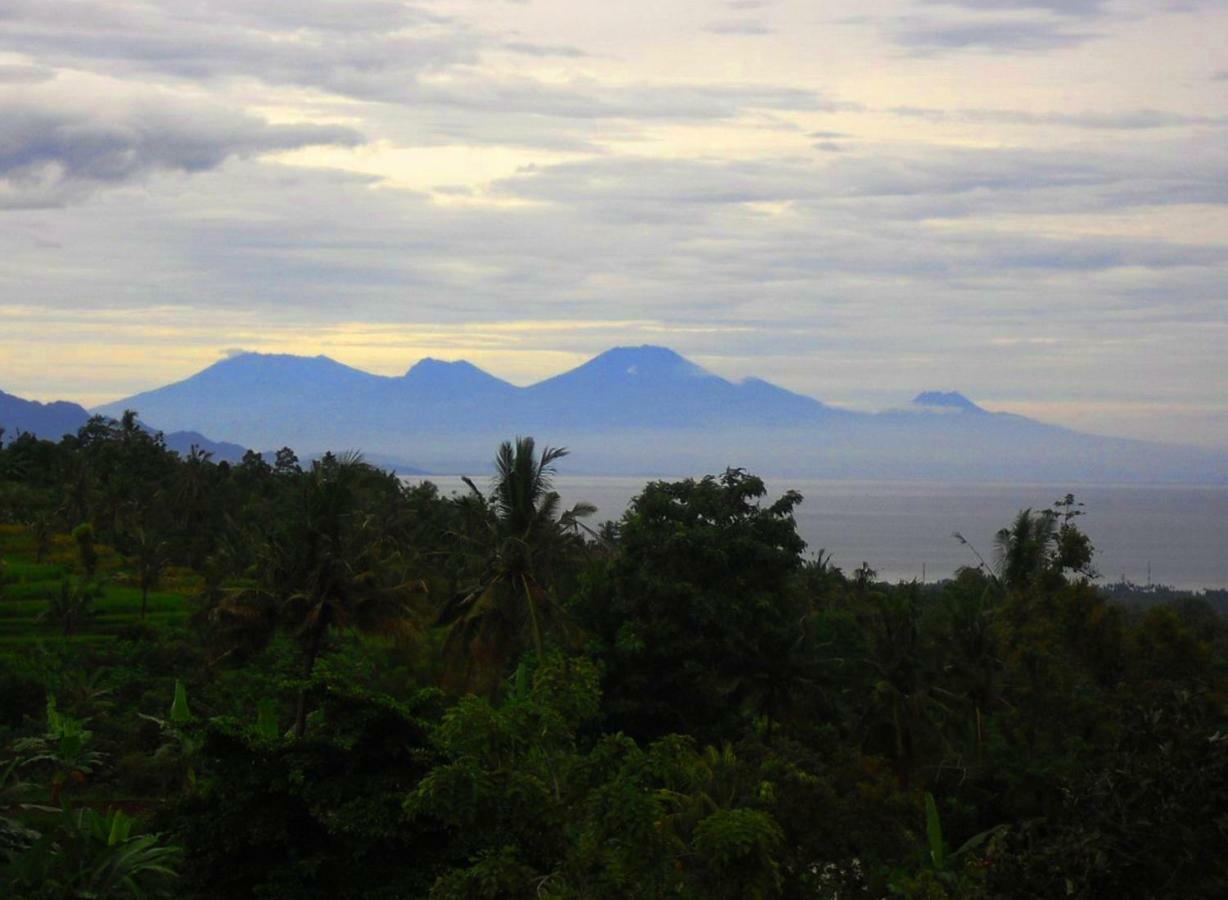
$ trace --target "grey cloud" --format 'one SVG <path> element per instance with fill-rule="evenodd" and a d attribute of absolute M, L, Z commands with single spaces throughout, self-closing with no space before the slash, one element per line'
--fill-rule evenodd
<path fill-rule="evenodd" d="M 599 120 L 604 119 L 644 119 L 715 120 L 736 118 L 754 110 L 795 111 L 831 111 L 860 108 L 855 104 L 840 102 L 815 91 L 798 88 L 739 84 L 631 84 L 611 87 L 590 80 L 548 85 L 531 79 L 475 79 L 456 79 L 447 85 L 432 85 L 419 91 L 420 102 L 479 111 L 513 112 L 567 119 Z"/>
<path fill-rule="evenodd" d="M 1089 271 L 1133 267 L 1159 269 L 1221 265 L 1228 261 L 1228 248 L 1199 245 L 1116 239 L 1079 240 L 1039 240 L 1032 239 L 1004 249 L 995 258 L 1003 270 L 1039 269 L 1044 270 Z"/>
<path fill-rule="evenodd" d="M 568 45 L 550 45 L 521 41 L 512 41 L 503 45 L 504 49 L 523 55 L 542 57 L 582 58 L 589 55 L 580 48 Z"/>
<path fill-rule="evenodd" d="M 523 177 L 554 184 L 537 186 L 540 197 L 587 194 L 588 201 L 503 209 L 442 208 L 392 190 L 354 196 L 354 186 L 306 171 L 278 176 L 267 167 L 243 166 L 191 182 L 188 197 L 151 192 L 149 205 L 108 205 L 123 212 L 124 238 L 174 246 L 177 258 L 186 252 L 199 275 L 184 280 L 182 288 L 214 297 L 207 302 L 299 311 L 310 319 L 353 316 L 357 307 L 368 320 L 488 320 L 513 307 L 518 317 L 606 315 L 613 301 L 622 317 L 653 317 L 666 308 L 674 321 L 701 323 L 737 317 L 746 296 L 845 293 L 844 302 L 858 307 L 868 302 L 864 280 L 905 278 L 914 293 L 923 284 L 1002 284 L 1022 271 L 1030 279 L 1131 268 L 1164 271 L 1224 264 L 1224 249 L 1104 238 L 1068 238 L 972 231 L 956 233 L 878 218 L 840 199 L 825 202 L 813 170 L 801 166 L 773 175 L 769 167 L 725 167 L 682 162 L 657 170 L 612 162 L 583 171 L 575 166 L 550 167 Z M 745 204 L 805 198 L 796 215 L 767 218 Z M 79 247 L 109 241 L 108 232 L 67 236 L 65 242 Z M 208 199 L 219 194 L 219 182 L 228 184 L 226 204 Z M 134 280 L 166 283 L 156 270 Z M 76 232 L 93 230 L 89 221 L 74 223 Z M 338 310 L 337 296 L 356 306 Z M 298 199 L 307 193 L 314 201 L 306 208 Z"/>
<path fill-rule="evenodd" d="M 236 0 L 207 4 L 168 2 L 123 6 L 99 0 L 67 0 L 55 4 L 14 0 L 0 19 L 0 47 L 40 56 L 48 64 L 98 69 L 117 73 L 146 72 L 193 80 L 247 77 L 270 83 L 312 87 L 356 97 L 381 100 L 408 100 L 420 74 L 475 61 L 484 39 L 460 23 L 429 14 L 409 4 L 376 0 L 355 5 L 309 0 L 253 4 Z"/>
<path fill-rule="evenodd" d="M 230 21 L 249 26 L 276 27 L 289 30 L 350 31 L 393 30 L 421 24 L 445 22 L 447 18 L 430 11 L 421 5 L 403 0 L 346 0 L 340 3 L 317 0 L 263 0 L 259 3 L 252 3 L 247 0 L 214 0 L 191 18 Z"/>
<path fill-rule="evenodd" d="M 1161 143 L 1145 152 L 1081 153 L 1004 149 L 932 151 L 908 158 L 858 157 L 831 162 L 826 174 L 838 186 L 833 195 L 869 204 L 867 211 L 877 216 L 902 219 L 965 218 L 976 215 L 1088 213 L 1135 207 L 1193 203 L 1228 204 L 1228 157 L 1214 140 Z"/>
<path fill-rule="evenodd" d="M 1095 130 L 1141 130 L 1171 128 L 1195 125 L 1220 127 L 1228 125 L 1228 115 L 1190 115 L 1148 109 L 1119 113 L 1103 113 L 1088 111 L 1076 113 L 1051 112 L 1047 113 L 1034 113 L 1016 110 L 986 109 L 948 110 L 916 107 L 895 107 L 888 110 L 896 115 L 936 122 L 950 121 L 1034 125 L 1052 125 Z"/>
<path fill-rule="evenodd" d="M 320 144 L 358 144 L 363 138 L 352 129 L 335 126 L 299 125 L 271 125 L 259 119 L 218 108 L 150 98 L 123 104 L 90 106 L 80 103 L 49 104 L 44 96 L 41 102 L 0 98 L 0 116 L 6 124 L 0 136 L 0 207 L 58 205 L 83 197 L 98 188 L 139 180 L 156 171 L 200 172 L 220 166 L 226 159 Z"/>
<path fill-rule="evenodd" d="M 510 77 L 495 78 L 481 75 L 457 76 L 419 89 L 415 103 L 402 105 L 370 103 L 358 108 L 352 104 L 323 102 L 310 107 L 320 117 L 353 116 L 358 112 L 369 129 L 403 147 L 448 144 L 519 146 L 604 156 L 608 142 L 635 140 L 649 126 L 665 121 L 688 122 L 715 122 L 755 116 L 757 127 L 780 127 L 780 123 L 767 121 L 762 114 L 833 111 L 860 108 L 811 90 L 788 87 L 735 84 L 637 84 L 609 85 L 586 79 L 548 85 L 534 79 Z"/>
<path fill-rule="evenodd" d="M 1091 213 L 1132 207 L 1191 203 L 1228 204 L 1228 156 L 1210 142 L 1160 145 L 1145 153 L 1107 154 L 1001 149 L 954 149 L 918 148 L 911 156 L 842 155 L 822 161 L 787 159 L 741 162 L 612 158 L 528 169 L 493 186 L 499 193 L 577 210 L 607 222 L 699 222 L 719 213 L 714 210 L 751 204 L 788 203 L 799 213 L 826 219 L 836 213 L 852 222 L 884 224 L 935 219 L 962 219 L 980 215 Z"/>
<path fill-rule="evenodd" d="M 135 3 L 115 3 L 104 0 L 58 0 L 53 10 L 40 0 L 8 0 L 0 13 L 0 19 L 49 26 L 58 22 L 62 31 L 67 26 L 120 30 L 141 26 L 153 31 L 200 27 L 281 30 L 302 33 L 310 31 L 343 33 L 374 30 L 393 31 L 418 25 L 450 21 L 420 5 L 402 0 L 265 0 L 257 4 L 244 0 L 206 0 L 202 2 L 173 2 L 169 0 L 145 0 Z"/>
<path fill-rule="evenodd" d="M 1072 30 L 1059 22 L 1006 20 L 941 22 L 909 18 L 900 22 L 892 29 L 892 36 L 897 44 L 917 54 L 925 55 L 960 50 L 1007 52 L 1042 52 L 1076 46 L 1099 37 L 1093 32 Z"/>
<path fill-rule="evenodd" d="M 42 66 L 10 64 L 0 65 L 0 85 L 9 84 L 36 84 L 52 80 L 55 76 L 54 70 Z"/>
<path fill-rule="evenodd" d="M 720 35 L 735 35 L 760 36 L 773 33 L 774 29 L 759 21 L 746 19 L 738 19 L 713 22 L 704 27 L 704 31 Z"/>
<path fill-rule="evenodd" d="M 710 215 L 713 208 L 718 206 L 787 201 L 811 194 L 813 190 L 799 174 L 799 166 L 758 163 L 722 163 L 687 160 L 636 159 L 623 157 L 529 168 L 492 186 L 493 190 L 504 195 L 584 209 L 603 220 L 629 222 L 699 221 Z"/>
<path fill-rule="evenodd" d="M 978 11 L 1009 11 L 1013 10 L 1042 11 L 1065 16 L 1082 17 L 1097 17 L 1107 12 L 1108 0 L 921 0 L 922 5 L 956 7 Z"/>
<path fill-rule="evenodd" d="M 404 144 L 423 146 L 460 142 L 528 146 L 599 153 L 602 142 L 636 137 L 638 121 L 734 119 L 754 111 L 811 111 L 849 108 L 816 92 L 793 87 L 734 84 L 608 84 L 580 79 L 552 83 L 493 72 L 476 65 L 487 50 L 574 58 L 583 54 L 582 48 L 492 37 L 461 21 L 439 16 L 411 4 L 374 0 L 354 6 L 321 0 L 279 0 L 272 4 L 253 4 L 237 0 L 206 4 L 170 2 L 119 5 L 102 0 L 66 0 L 54 9 L 35 0 L 12 0 L 0 18 L 0 48 L 36 55 L 46 64 L 108 74 L 129 80 L 186 81 L 197 87 L 247 87 L 253 80 L 270 86 L 312 89 L 367 103 L 361 113 L 370 121 L 379 121 Z"/>

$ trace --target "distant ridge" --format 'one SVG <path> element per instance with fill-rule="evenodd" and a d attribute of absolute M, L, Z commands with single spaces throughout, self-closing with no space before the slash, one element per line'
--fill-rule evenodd
<path fill-rule="evenodd" d="M 0 391 L 0 427 L 5 427 L 7 440 L 16 437 L 18 432 L 25 432 L 56 440 L 66 434 L 74 434 L 89 417 L 89 413 L 78 404 L 61 401 L 44 404 L 36 401 L 31 401 Z"/>
<path fill-rule="evenodd" d="M 0 427 L 5 428 L 5 441 L 15 439 L 19 433 L 28 433 L 47 440 L 57 441 L 66 435 L 74 435 L 91 418 L 91 413 L 78 404 L 61 401 L 45 404 L 20 398 L 0 390 Z M 186 456 L 194 446 L 211 454 L 215 461 L 239 462 L 247 449 L 236 444 L 214 441 L 195 431 L 178 431 L 164 434 L 164 439 L 169 449 Z M 144 426 L 150 433 L 157 430 Z"/>
<path fill-rule="evenodd" d="M 515 386 L 465 361 L 420 360 L 400 376 L 374 375 L 327 358 L 245 353 L 222 360 L 183 381 L 99 407 L 98 412 L 116 417 L 129 407 L 169 429 L 203 431 L 245 446 L 294 448 L 303 458 L 332 449 L 355 448 L 388 464 L 413 465 L 437 473 L 484 472 L 498 442 L 516 434 L 532 434 L 542 442 L 571 448 L 567 471 L 614 474 L 703 473 L 741 465 L 759 472 L 813 477 L 966 480 L 1034 480 L 1079 483 L 1115 481 L 1228 482 L 1228 456 L 1208 451 L 1083 434 L 1009 413 L 989 412 L 958 391 L 923 391 L 905 408 L 878 413 L 845 411 L 754 377 L 736 382 L 717 376 L 665 346 L 614 347 L 572 369 L 526 387 Z"/>

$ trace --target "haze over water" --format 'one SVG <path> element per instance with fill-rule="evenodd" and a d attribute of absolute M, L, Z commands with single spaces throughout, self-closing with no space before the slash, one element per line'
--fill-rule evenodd
<path fill-rule="evenodd" d="M 1228 588 L 1228 487 L 1174 486 L 1082 486 L 920 483 L 791 479 L 768 482 L 774 497 L 787 488 L 800 491 L 805 499 L 797 512 L 798 528 L 812 555 L 821 548 L 833 554 L 835 563 L 848 573 L 865 561 L 888 581 L 919 579 L 936 580 L 951 576 L 958 567 L 978 562 L 970 550 L 957 542 L 952 533 L 959 531 L 992 563 L 993 537 L 1021 508 L 1043 509 L 1070 491 L 1086 506 L 1079 524 L 1091 536 L 1097 550 L 1096 564 L 1106 583 L 1125 578 L 1137 584 L 1147 584 L 1149 562 L 1152 582 L 1185 589 Z M 563 476 L 554 480 L 566 506 L 585 500 L 599 507 L 591 523 L 619 518 L 650 477 Z M 466 490 L 459 477 L 441 476 L 409 480 L 434 482 L 445 492 Z M 475 481 L 484 490 L 487 481 L 479 476 Z"/>

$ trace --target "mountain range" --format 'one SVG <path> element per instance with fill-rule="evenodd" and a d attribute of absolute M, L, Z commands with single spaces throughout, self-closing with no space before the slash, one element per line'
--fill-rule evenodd
<path fill-rule="evenodd" d="M 516 434 L 532 434 L 541 443 L 571 448 L 565 471 L 580 474 L 690 474 L 743 466 L 761 474 L 803 477 L 1035 481 L 1074 483 L 1135 482 L 1228 483 L 1228 453 L 1085 434 L 1008 413 L 988 411 L 957 392 L 925 391 L 904 408 L 872 414 L 841 409 L 753 377 L 735 383 L 709 372 L 664 347 L 612 348 L 574 369 L 525 387 L 515 386 L 468 363 L 423 359 L 401 376 L 378 376 L 327 358 L 246 353 L 227 358 L 182 381 L 100 407 L 94 412 L 117 417 L 130 408 L 168 432 L 197 431 L 263 452 L 288 445 L 305 457 L 329 450 L 361 449 L 372 461 L 406 471 L 412 467 L 440 474 L 486 472 L 498 442 Z"/>

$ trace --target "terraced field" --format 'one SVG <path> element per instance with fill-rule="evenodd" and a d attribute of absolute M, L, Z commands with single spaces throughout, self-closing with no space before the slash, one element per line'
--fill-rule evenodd
<path fill-rule="evenodd" d="M 58 596 L 65 581 L 72 583 L 82 577 L 76 549 L 69 535 L 56 535 L 41 562 L 36 562 L 34 537 L 22 526 L 0 525 L 0 627 L 0 651 L 37 641 L 85 642 L 109 639 L 126 627 L 140 622 L 141 591 L 125 560 L 111 548 L 100 545 L 96 579 L 102 590 L 93 605 L 93 615 L 66 636 L 59 624 L 46 617 L 51 601 Z M 189 613 L 188 598 L 200 590 L 200 577 L 189 570 L 171 568 L 164 573 L 159 589 L 149 593 L 146 623 L 154 627 L 183 624 Z"/>

